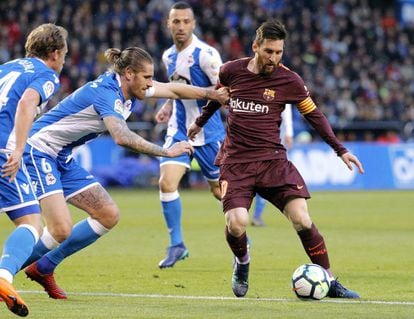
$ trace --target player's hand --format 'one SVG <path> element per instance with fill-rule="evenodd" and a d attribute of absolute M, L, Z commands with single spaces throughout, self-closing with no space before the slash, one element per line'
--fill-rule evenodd
<path fill-rule="evenodd" d="M 9 177 L 9 182 L 12 183 L 15 179 L 17 173 L 20 167 L 21 162 L 22 158 L 22 152 L 20 151 L 15 150 L 10 156 L 7 160 L 2 166 L 1 170 L 1 174 L 2 178 Z"/>
<path fill-rule="evenodd" d="M 198 133 L 201 131 L 201 127 L 194 123 L 192 123 L 188 129 L 187 134 L 188 138 L 193 141 Z"/>
<path fill-rule="evenodd" d="M 185 141 L 181 141 L 181 142 L 174 143 L 167 151 L 167 157 L 176 157 L 185 153 L 186 154 L 190 155 L 193 154 L 194 150 L 192 146 L 189 142 Z"/>
<path fill-rule="evenodd" d="M 170 103 L 166 103 L 162 105 L 162 106 L 156 114 L 155 117 L 156 122 L 159 123 L 167 123 L 171 116 L 172 112 L 172 106 Z"/>
<path fill-rule="evenodd" d="M 224 105 L 228 103 L 230 96 L 228 87 L 221 87 L 221 88 L 214 90 L 209 93 L 208 98 L 211 100 L 215 100 L 219 102 L 220 104 Z"/>
<path fill-rule="evenodd" d="M 348 152 L 341 156 L 341 158 L 343 161 L 352 172 L 353 168 L 352 163 L 356 166 L 361 174 L 365 173 L 364 172 L 362 165 L 356 156 Z"/>

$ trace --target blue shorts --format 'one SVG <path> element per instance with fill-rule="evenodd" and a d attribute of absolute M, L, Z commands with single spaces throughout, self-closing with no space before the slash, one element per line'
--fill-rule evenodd
<path fill-rule="evenodd" d="M 92 175 L 82 167 L 73 159 L 66 162 L 60 161 L 57 159 L 30 146 L 27 146 L 24 157 L 28 171 L 33 182 L 36 193 L 39 200 L 53 194 L 63 192 L 64 196 L 66 200 L 98 183 L 94 176 Z"/>
<path fill-rule="evenodd" d="M 19 170 L 13 183 L 9 183 L 9 177 L 6 178 L 0 177 L 0 210 L 5 211 L 12 220 L 29 214 L 40 213 L 39 203 L 36 197 L 29 175 L 23 162 Z M 0 167 L 6 162 L 9 155 L 5 153 L 0 152 Z"/>
<path fill-rule="evenodd" d="M 213 164 L 222 143 L 221 141 L 217 141 L 201 146 L 194 146 L 194 154 L 191 156 L 187 154 L 183 154 L 177 157 L 171 158 L 164 157 L 160 157 L 160 166 L 167 164 L 172 164 L 185 166 L 188 169 L 190 169 L 191 162 L 193 158 L 197 161 L 201 169 L 202 174 L 210 181 L 218 181 L 219 175 L 219 167 Z M 169 147 L 173 144 L 180 141 L 171 137 L 167 137 L 165 142 L 164 147 Z"/>

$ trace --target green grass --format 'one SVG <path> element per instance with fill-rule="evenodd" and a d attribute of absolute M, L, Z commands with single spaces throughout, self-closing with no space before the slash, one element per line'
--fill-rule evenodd
<path fill-rule="evenodd" d="M 185 241 L 190 252 L 189 258 L 176 264 L 173 269 L 159 270 L 157 264 L 164 256 L 168 241 L 156 190 L 112 190 L 111 194 L 120 206 L 122 213 L 120 224 L 92 246 L 66 260 L 57 270 L 56 279 L 69 294 L 68 301 L 50 300 L 38 285 L 25 278 L 23 272 L 16 275 L 15 284 L 30 307 L 30 318 L 77 318 L 256 318 L 414 318 L 414 256 L 413 252 L 414 234 L 414 197 L 412 192 L 314 192 L 309 204 L 311 215 L 325 238 L 330 254 L 332 269 L 343 284 L 359 292 L 363 298 L 360 302 L 326 299 L 321 302 L 304 302 L 296 299 L 290 289 L 290 277 L 296 267 L 308 261 L 297 237 L 287 220 L 270 205 L 266 207 L 264 218 L 267 227 L 247 229 L 252 240 L 250 288 L 246 299 L 233 298 L 230 283 L 232 263 L 231 253 L 224 239 L 224 219 L 219 206 L 207 191 L 182 191 L 184 211 L 183 220 Z M 4 215 L 0 220 L 1 231 L 0 243 L 13 227 Z M 5 309 L 0 309 L 0 318 L 17 318 Z M 74 221 L 83 218 L 85 214 L 73 209 Z"/>

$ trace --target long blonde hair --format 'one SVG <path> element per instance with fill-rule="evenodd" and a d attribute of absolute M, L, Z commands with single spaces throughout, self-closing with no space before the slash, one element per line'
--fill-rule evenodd
<path fill-rule="evenodd" d="M 105 57 L 111 65 L 111 69 L 116 72 L 122 75 L 124 74 L 126 68 L 129 67 L 136 72 L 141 72 L 144 68 L 144 64 L 153 64 L 153 60 L 151 56 L 148 52 L 141 48 L 137 47 L 130 47 L 122 50 L 115 48 L 110 48 L 105 51 Z"/>

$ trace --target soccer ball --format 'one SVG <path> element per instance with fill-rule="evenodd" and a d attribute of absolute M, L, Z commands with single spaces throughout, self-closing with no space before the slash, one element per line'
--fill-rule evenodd
<path fill-rule="evenodd" d="M 292 284 L 292 289 L 295 293 L 298 298 L 303 299 L 312 299 L 319 300 L 325 297 L 329 291 L 330 285 L 329 276 L 325 269 L 320 266 L 316 264 L 303 264 L 296 269 L 293 274 L 291 282 Z"/>

